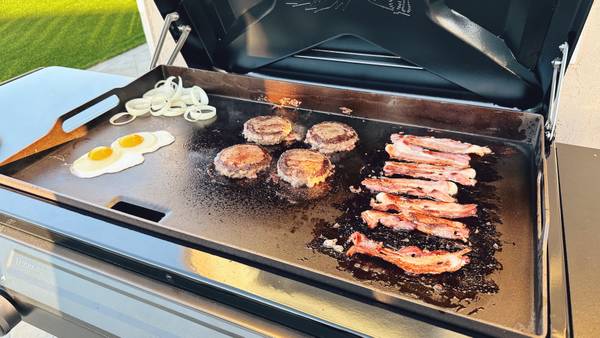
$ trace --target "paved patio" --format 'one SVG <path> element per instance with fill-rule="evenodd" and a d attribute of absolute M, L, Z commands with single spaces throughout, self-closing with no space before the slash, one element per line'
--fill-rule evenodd
<path fill-rule="evenodd" d="M 149 69 L 151 58 L 151 54 L 147 44 L 143 44 L 127 52 L 89 68 L 89 70 L 107 73 L 122 75 L 132 77 L 138 77 L 147 72 Z"/>
<path fill-rule="evenodd" d="M 5 338 L 56 338 L 56 337 L 29 324 L 24 322 L 20 322 L 7 336 L 6 334 Z"/>

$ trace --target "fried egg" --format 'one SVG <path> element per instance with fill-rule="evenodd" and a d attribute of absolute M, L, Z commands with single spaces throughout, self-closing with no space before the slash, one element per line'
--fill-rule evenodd
<path fill-rule="evenodd" d="M 112 149 L 118 149 L 125 153 L 145 154 L 153 152 L 159 149 L 174 142 L 175 138 L 173 135 L 166 131 L 158 131 L 154 132 L 142 132 L 130 134 L 121 137 L 111 144 Z"/>
<path fill-rule="evenodd" d="M 140 164 L 144 162 L 144 157 L 140 154 L 131 152 L 127 153 L 115 148 L 102 146 L 93 149 L 76 160 L 75 160 L 70 169 L 75 176 L 82 178 L 90 178 L 102 175 L 108 173 L 115 173 Z"/>
<path fill-rule="evenodd" d="M 175 139 L 173 135 L 166 131 L 157 131 L 155 132 L 140 132 L 122 136 L 112 143 L 110 147 L 104 146 L 96 147 L 76 160 L 71 167 L 71 171 L 75 176 L 83 178 L 90 178 L 109 173 L 115 173 L 140 164 L 144 162 L 144 158 L 143 154 L 154 152 L 160 148 L 173 143 Z"/>

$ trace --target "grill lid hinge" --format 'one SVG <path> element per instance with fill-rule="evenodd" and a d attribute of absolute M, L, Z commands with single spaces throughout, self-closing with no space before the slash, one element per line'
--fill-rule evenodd
<path fill-rule="evenodd" d="M 159 56 L 163 48 L 166 36 L 172 23 L 179 20 L 179 15 L 177 12 L 173 12 L 166 15 L 164 24 L 160 33 L 150 65 L 150 69 L 153 69 L 156 65 L 158 61 Z M 166 65 L 172 65 L 177 55 L 185 43 L 191 31 L 191 27 L 188 25 L 181 25 L 176 28 L 182 33 L 176 43 L 176 45 L 169 58 Z"/>
<path fill-rule="evenodd" d="M 548 117 L 545 126 L 545 133 L 546 139 L 551 143 L 554 139 L 556 130 L 561 91 L 568 60 L 569 46 L 567 42 L 565 42 L 559 46 L 562 56 L 553 60 L 552 63 L 553 69 L 553 73 L 551 85 L 550 99 L 548 109 Z"/>

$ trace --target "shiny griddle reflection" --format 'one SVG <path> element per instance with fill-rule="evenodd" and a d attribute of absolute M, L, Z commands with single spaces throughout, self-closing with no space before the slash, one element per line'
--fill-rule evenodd
<path fill-rule="evenodd" d="M 310 271 L 336 278 L 348 284 L 376 290 L 376 298 L 387 303 L 396 299 L 423 300 L 437 305 L 452 306 L 454 311 L 496 324 L 533 330 L 534 295 L 534 214 L 530 154 L 517 145 L 507 145 L 492 139 L 436 131 L 435 135 L 493 147 L 496 155 L 474 163 L 483 180 L 474 190 L 460 190 L 459 201 L 465 203 L 474 201 L 483 205 L 482 219 L 470 221 L 473 248 L 472 263 L 459 272 L 435 277 L 406 275 L 388 264 L 361 256 L 337 260 L 332 253 L 317 248 L 322 235 L 342 238 L 357 228 L 379 240 L 386 239 L 395 247 L 414 243 L 425 248 L 452 248 L 452 242 L 413 233 L 406 236 L 410 242 L 401 242 L 401 235 L 380 228 L 370 232 L 355 217 L 367 206 L 368 194 L 351 194 L 349 186 L 358 187 L 365 175 L 378 171 L 386 158 L 383 148 L 391 133 L 399 131 L 420 135 L 434 132 L 425 129 L 310 111 L 273 109 L 272 104 L 213 97 L 210 102 L 218 108 L 218 120 L 193 125 L 180 118 L 141 118 L 125 126 L 115 127 L 104 121 L 91 130 L 86 138 L 65 145 L 16 172 L 13 177 L 98 205 L 109 207 L 117 201 L 125 201 L 166 213 L 159 226 L 170 230 L 188 240 L 198 239 L 199 243 L 215 243 L 249 253 L 243 258 L 266 257 L 285 264 L 295 273 Z M 267 146 L 274 159 L 271 170 L 256 180 L 232 180 L 216 175 L 212 166 L 213 157 L 224 147 L 245 142 L 241 135 L 243 123 L 252 116 L 279 113 L 306 127 L 324 121 L 342 121 L 356 129 L 361 140 L 354 151 L 332 156 L 337 172 L 326 184 L 315 189 L 295 190 L 273 177 L 276 159 L 288 146 Z M 133 132 L 167 130 L 177 138 L 172 145 L 147 155 L 145 163 L 120 173 L 106 175 L 91 179 L 80 179 L 69 174 L 69 164 L 93 147 L 109 144 L 120 136 Z M 336 229 L 331 226 L 339 222 L 343 227 Z M 306 147 L 301 142 L 293 147 Z"/>

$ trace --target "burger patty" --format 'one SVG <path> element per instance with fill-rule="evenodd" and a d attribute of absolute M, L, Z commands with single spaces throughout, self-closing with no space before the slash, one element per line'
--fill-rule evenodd
<path fill-rule="evenodd" d="M 288 136 L 292 131 L 292 122 L 285 118 L 278 116 L 258 116 L 246 121 L 243 128 L 243 135 L 247 141 L 263 145 L 274 145 L 285 141 Z"/>
<path fill-rule="evenodd" d="M 328 157 L 316 151 L 305 149 L 292 149 L 284 152 L 280 157 L 277 163 L 277 173 L 280 178 L 289 183 L 296 188 L 304 186 L 311 187 L 323 182 L 333 173 L 334 167 Z"/>
<path fill-rule="evenodd" d="M 305 142 L 309 144 L 314 149 L 326 154 L 337 152 L 349 151 L 354 149 L 359 138 L 355 130 L 351 127 L 343 123 L 335 122 L 322 122 L 311 127 L 307 133 Z"/>
<path fill-rule="evenodd" d="M 232 178 L 256 178 L 258 173 L 268 168 L 270 165 L 272 158 L 268 152 L 260 146 L 251 144 L 238 144 L 224 149 L 219 152 L 214 160 L 215 169 L 220 174 Z"/>

